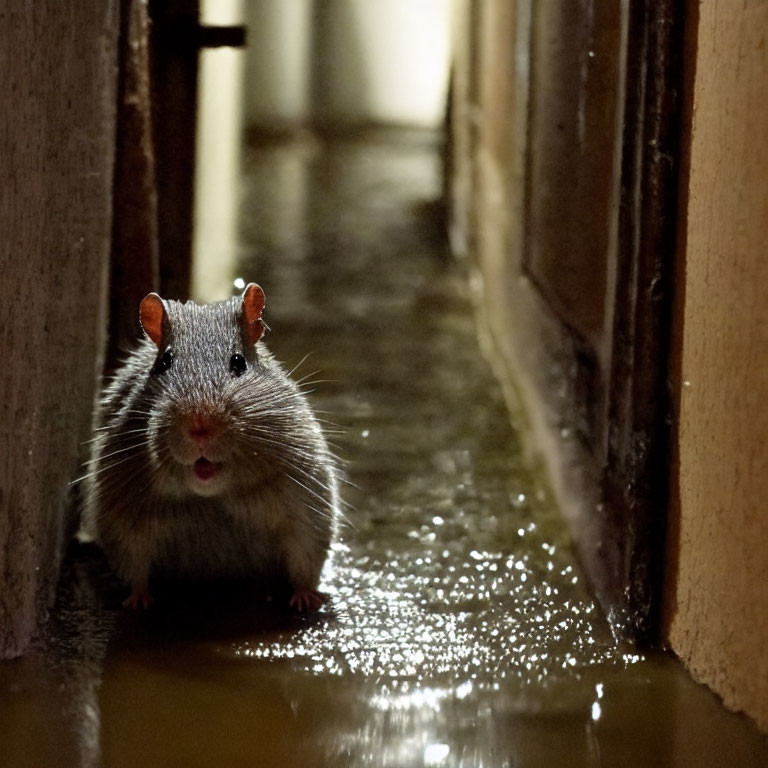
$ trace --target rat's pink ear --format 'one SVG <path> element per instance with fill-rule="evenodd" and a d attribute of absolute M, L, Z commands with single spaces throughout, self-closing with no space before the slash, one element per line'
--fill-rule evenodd
<path fill-rule="evenodd" d="M 167 327 L 167 315 L 165 305 L 161 297 L 155 293 L 150 293 L 141 301 L 140 308 L 140 319 L 141 325 L 148 338 L 160 349 L 164 333 Z"/>
<path fill-rule="evenodd" d="M 264 333 L 266 326 L 261 317 L 265 304 L 265 295 L 261 287 L 254 283 L 249 283 L 244 290 L 242 297 L 242 331 L 246 345 L 251 346 L 261 339 Z"/>

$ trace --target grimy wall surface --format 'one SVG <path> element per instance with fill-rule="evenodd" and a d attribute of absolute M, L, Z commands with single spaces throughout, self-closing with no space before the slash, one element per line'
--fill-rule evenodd
<path fill-rule="evenodd" d="M 678 477 L 673 480 L 668 578 L 667 635 L 673 649 L 683 659 L 695 677 L 721 694 L 728 706 L 747 711 L 768 731 L 768 100 L 768 3 L 709 0 L 699 5 L 687 213 L 678 286 L 682 289 L 678 310 L 680 356 L 679 394 Z"/>
<path fill-rule="evenodd" d="M 68 482 L 77 475 L 81 442 L 87 437 L 104 325 L 105 281 L 111 235 L 118 0 L 37 0 L 33 3 L 2 2 L 0 8 L 0 102 L 3 115 L 0 124 L 0 407 L 0 658 L 22 653 L 44 617 L 55 583 L 66 524 Z"/>

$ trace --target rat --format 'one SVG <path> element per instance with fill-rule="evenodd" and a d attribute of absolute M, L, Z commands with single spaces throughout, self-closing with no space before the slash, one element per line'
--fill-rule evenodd
<path fill-rule="evenodd" d="M 240 296 L 211 304 L 181 303 L 150 293 L 140 303 L 140 320 L 145 338 L 129 355 L 103 392 L 99 409 L 99 422 L 84 482 L 83 535 L 101 544 L 111 568 L 132 590 L 123 605 L 146 608 L 153 602 L 149 589 L 150 577 L 190 580 L 247 579 L 279 572 L 291 583 L 290 606 L 302 613 L 317 610 L 325 600 L 317 585 L 334 536 L 338 512 L 337 468 L 319 423 L 299 385 L 290 378 L 263 343 L 265 294 L 259 285 L 250 282 Z"/>

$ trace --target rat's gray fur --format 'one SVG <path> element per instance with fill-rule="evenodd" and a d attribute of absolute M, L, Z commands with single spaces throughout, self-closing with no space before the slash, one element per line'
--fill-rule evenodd
<path fill-rule="evenodd" d="M 298 385 L 290 379 L 261 342 L 247 348 L 242 330 L 242 298 L 206 305 L 165 301 L 168 321 L 160 350 L 147 338 L 130 355 L 104 391 L 85 487 L 84 531 L 100 542 L 113 569 L 123 581 L 141 589 L 153 574 L 185 579 L 236 578 L 283 571 L 295 591 L 315 590 L 334 532 L 338 504 L 336 470 L 323 433 Z M 221 434 L 210 444 L 211 460 L 221 463 L 222 470 L 213 483 L 197 489 L 190 465 L 197 450 L 188 437 L 189 420 L 202 413 L 221 426 Z M 239 377 L 230 370 L 230 358 L 237 352 L 246 358 L 247 370 Z M 155 364 L 165 350 L 173 350 L 173 362 L 166 371 L 158 372 Z"/>

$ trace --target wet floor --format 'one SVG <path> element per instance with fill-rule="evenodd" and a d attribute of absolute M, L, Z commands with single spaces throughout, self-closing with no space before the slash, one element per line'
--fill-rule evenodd
<path fill-rule="evenodd" d="M 330 603 L 312 620 L 292 616 L 275 601 L 240 589 L 163 596 L 147 615 L 120 610 L 120 594 L 96 551 L 77 550 L 70 557 L 45 650 L 0 666 L 0 766 L 503 766 L 767 766 L 768 743 L 745 718 L 726 712 L 706 689 L 694 684 L 677 663 L 660 654 L 643 655 L 615 643 L 585 584 L 564 526 L 540 478 L 523 463 L 518 436 L 509 423 L 500 391 L 479 351 L 465 274 L 449 257 L 441 226 L 439 146 L 430 134 L 388 134 L 332 141 L 309 139 L 258 144 L 246 152 L 242 200 L 243 226 L 238 259 L 228 279 L 257 280 L 266 290 L 270 348 L 307 381 L 345 466 L 345 522 L 324 580 Z"/>

